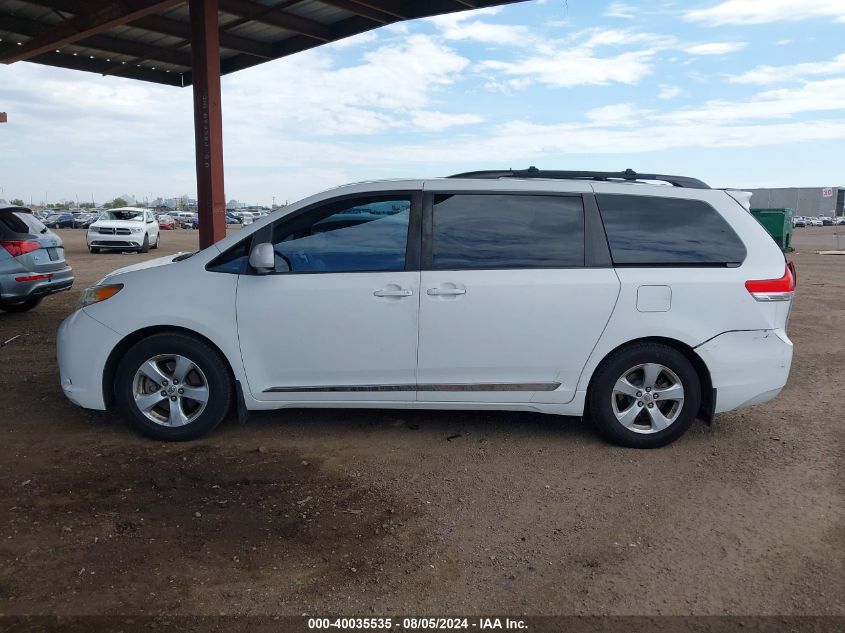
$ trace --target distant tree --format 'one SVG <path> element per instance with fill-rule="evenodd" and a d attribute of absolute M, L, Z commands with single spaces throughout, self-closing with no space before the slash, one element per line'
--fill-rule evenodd
<path fill-rule="evenodd" d="M 120 197 L 118 197 L 109 202 L 106 202 L 103 206 L 106 208 L 115 208 L 124 207 L 128 204 L 126 200 Z"/>
<path fill-rule="evenodd" d="M 17 199 L 13 199 L 10 201 L 10 205 L 15 206 L 21 207 L 25 205 L 24 201 L 22 199 L 16 198 Z"/>
<path fill-rule="evenodd" d="M 92 202 L 84 202 L 80 204 L 80 208 L 94 208 L 95 206 L 96 205 Z"/>

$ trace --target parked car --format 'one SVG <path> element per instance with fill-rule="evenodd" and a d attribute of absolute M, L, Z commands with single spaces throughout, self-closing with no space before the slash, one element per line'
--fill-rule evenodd
<path fill-rule="evenodd" d="M 160 233 L 158 224 L 153 216 L 152 212 L 146 209 L 134 207 L 123 207 L 105 211 L 90 226 L 86 235 L 87 245 L 91 253 L 97 253 L 101 250 L 134 250 L 145 253 L 150 249 L 158 248 L 160 241 Z"/>
<path fill-rule="evenodd" d="M 832 226 L 834 223 L 834 219 L 828 216 L 820 216 L 819 219 L 821 222 L 823 226 Z"/>
<path fill-rule="evenodd" d="M 85 212 L 83 213 L 73 214 L 73 228 L 87 228 L 98 218 L 99 214 Z"/>
<path fill-rule="evenodd" d="M 794 228 L 802 227 L 806 227 L 806 222 L 805 218 L 800 216 L 796 216 L 793 220 L 793 224 Z"/>
<path fill-rule="evenodd" d="M 237 217 L 241 220 L 241 224 L 246 225 L 251 224 L 254 220 L 253 214 L 249 212 L 245 211 L 236 211 L 231 213 Z"/>
<path fill-rule="evenodd" d="M 838 217 L 836 220 L 836 225 L 845 225 L 845 216 L 841 217 Z"/>
<path fill-rule="evenodd" d="M 226 219 L 226 225 L 243 224 L 243 219 L 236 215 L 228 211 L 227 211 L 225 215 Z"/>
<path fill-rule="evenodd" d="M 595 172 L 549 172 L 535 170 L 476 172 L 444 179 L 366 182 L 330 190 L 286 207 L 199 252 L 162 258 L 115 271 L 84 292 L 79 307 L 58 329 L 58 355 L 63 391 L 74 403 L 93 410 L 114 407 L 143 434 L 165 440 L 195 439 L 214 428 L 229 412 L 306 406 L 524 410 L 566 415 L 585 415 L 608 439 L 627 446 L 656 447 L 678 439 L 695 419 L 774 399 L 788 379 L 793 347 L 785 331 L 795 284 L 794 269 L 765 229 L 727 193 L 686 177 Z M 645 184 L 641 180 L 667 180 L 676 186 Z"/>
<path fill-rule="evenodd" d="M 192 228 L 192 223 L 194 218 L 197 214 L 190 212 L 184 212 L 177 212 L 172 215 L 177 225 L 181 228 Z"/>
<path fill-rule="evenodd" d="M 813 227 L 819 226 L 823 226 L 823 221 L 819 218 L 810 218 L 809 221 L 809 226 L 815 226 Z"/>
<path fill-rule="evenodd" d="M 176 228 L 175 221 L 169 214 L 160 214 L 156 216 L 156 219 L 160 229 L 167 230 L 172 230 Z"/>
<path fill-rule="evenodd" d="M 25 312 L 37 306 L 45 296 L 70 289 L 74 280 L 72 268 L 66 263 L 61 239 L 44 225 L 29 209 L 21 207 L 0 207 L 0 310 L 11 312 Z"/>
<path fill-rule="evenodd" d="M 52 229 L 59 228 L 74 228 L 74 219 L 72 214 L 68 213 L 55 213 L 48 216 L 44 221 L 45 226 Z"/>

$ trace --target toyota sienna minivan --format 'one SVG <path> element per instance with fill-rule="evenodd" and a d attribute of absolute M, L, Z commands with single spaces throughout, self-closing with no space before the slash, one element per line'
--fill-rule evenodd
<path fill-rule="evenodd" d="M 742 197 L 691 178 L 627 172 L 565 172 L 530 170 L 474 172 L 441 179 L 364 182 L 323 192 L 277 211 L 204 250 L 150 261 L 115 271 L 83 293 L 78 309 L 59 326 L 58 349 L 62 388 L 69 399 L 87 409 L 115 408 L 141 433 L 163 440 L 189 440 L 211 431 L 233 410 L 242 418 L 250 411 L 298 407 L 335 407 L 513 410 L 588 417 L 603 436 L 624 446 L 658 447 L 679 438 L 696 419 L 774 399 L 787 381 L 793 349 L 786 332 L 796 275 L 775 242 L 741 204 Z"/>

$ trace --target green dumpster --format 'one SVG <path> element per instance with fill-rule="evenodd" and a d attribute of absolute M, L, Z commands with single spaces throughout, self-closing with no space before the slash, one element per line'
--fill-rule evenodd
<path fill-rule="evenodd" d="M 766 209 L 756 209 L 752 208 L 750 212 L 761 224 L 774 239 L 783 251 L 792 251 L 791 243 L 793 230 L 793 210 L 788 208 Z"/>

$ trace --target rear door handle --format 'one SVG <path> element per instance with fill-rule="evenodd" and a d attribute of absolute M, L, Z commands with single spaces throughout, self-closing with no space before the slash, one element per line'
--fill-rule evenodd
<path fill-rule="evenodd" d="M 430 288 L 426 290 L 428 296 L 452 296 L 463 295 L 467 293 L 466 289 L 458 288 Z"/>
<path fill-rule="evenodd" d="M 377 297 L 408 297 L 413 295 L 413 291 L 408 289 L 381 289 L 373 292 L 373 295 Z"/>

